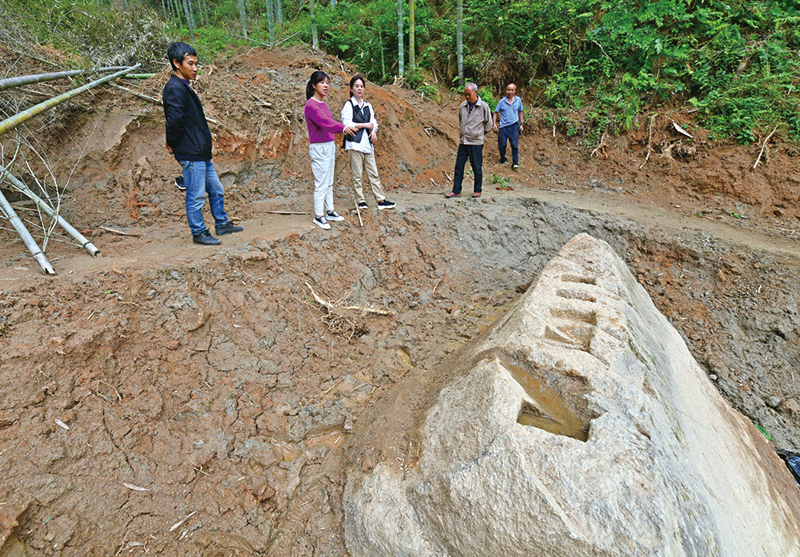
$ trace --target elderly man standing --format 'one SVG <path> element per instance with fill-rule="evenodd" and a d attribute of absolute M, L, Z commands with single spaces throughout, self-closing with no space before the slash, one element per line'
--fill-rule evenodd
<path fill-rule="evenodd" d="M 507 85 L 506 96 L 498 102 L 493 118 L 493 130 L 498 131 L 497 115 L 500 114 L 500 118 L 498 138 L 498 148 L 500 155 L 500 165 L 508 161 L 505 156 L 507 144 L 510 140 L 512 152 L 512 169 L 519 169 L 519 164 L 518 145 L 519 133 L 523 127 L 523 108 L 521 99 L 516 96 L 516 88 L 515 84 L 511 83 Z"/>
<path fill-rule="evenodd" d="M 476 83 L 468 83 L 464 90 L 465 100 L 459 108 L 460 139 L 455 168 L 453 190 L 444 196 L 448 198 L 460 197 L 465 165 L 468 158 L 474 174 L 474 188 L 472 197 L 476 198 L 481 196 L 482 180 L 482 153 L 485 134 L 491 130 L 492 124 L 491 110 L 487 104 L 479 98 Z"/>

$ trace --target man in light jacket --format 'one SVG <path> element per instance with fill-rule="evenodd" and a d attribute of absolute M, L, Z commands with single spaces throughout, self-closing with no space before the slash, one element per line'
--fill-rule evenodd
<path fill-rule="evenodd" d="M 460 197 L 465 165 L 468 158 L 474 174 L 474 188 L 472 197 L 480 197 L 482 188 L 482 165 L 484 136 L 492 129 L 492 113 L 488 105 L 478 96 L 476 83 L 468 83 L 464 90 L 465 100 L 459 108 L 460 139 L 455 168 L 453 190 L 444 196 L 448 198 Z"/>

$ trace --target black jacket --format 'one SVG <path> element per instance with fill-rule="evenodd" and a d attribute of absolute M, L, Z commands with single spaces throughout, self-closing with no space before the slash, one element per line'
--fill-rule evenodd
<path fill-rule="evenodd" d="M 187 83 L 173 74 L 165 86 L 162 95 L 163 104 L 166 121 L 166 142 L 173 150 L 173 154 L 178 161 L 209 161 L 212 157 L 212 137 L 199 98 Z"/>

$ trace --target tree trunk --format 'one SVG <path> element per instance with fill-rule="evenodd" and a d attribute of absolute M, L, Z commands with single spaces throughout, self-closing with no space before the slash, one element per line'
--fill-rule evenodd
<path fill-rule="evenodd" d="M 381 81 L 385 80 L 386 73 L 385 68 L 384 52 L 384 48 L 380 26 L 377 26 L 377 28 L 379 39 L 380 48 L 381 62 Z"/>
<path fill-rule="evenodd" d="M 415 0 L 409 0 L 409 24 L 410 22 L 409 31 L 409 67 L 412 71 L 416 68 L 415 47 Z"/>
<path fill-rule="evenodd" d="M 268 23 L 269 41 L 270 47 L 274 46 L 275 37 L 274 32 L 274 17 L 273 0 L 266 0 L 266 7 Z"/>
<path fill-rule="evenodd" d="M 195 43 L 193 19 L 191 12 L 190 0 L 182 0 L 186 19 L 190 34 L 190 39 L 193 46 Z"/>
<path fill-rule="evenodd" d="M 464 87 L 463 56 L 463 0 L 457 0 L 457 34 L 456 38 L 457 44 L 457 58 L 459 83 L 462 88 Z"/>
<path fill-rule="evenodd" d="M 244 37 L 247 38 L 247 30 L 246 28 L 247 18 L 244 0 L 238 0 L 238 4 L 240 19 L 241 24 Z"/>
<path fill-rule="evenodd" d="M 167 0 L 170 2 L 172 15 L 173 15 L 173 20 L 175 27 L 180 27 L 182 22 L 181 17 L 181 11 L 178 6 L 178 0 Z"/>
<path fill-rule="evenodd" d="M 398 26 L 398 54 L 399 74 L 402 78 L 404 74 L 404 49 L 403 26 L 403 15 L 402 0 L 397 0 Z"/>
<path fill-rule="evenodd" d="M 311 19 L 312 45 L 315 50 L 319 48 L 317 32 L 317 28 L 315 14 L 315 0 L 309 0 L 310 13 Z"/>

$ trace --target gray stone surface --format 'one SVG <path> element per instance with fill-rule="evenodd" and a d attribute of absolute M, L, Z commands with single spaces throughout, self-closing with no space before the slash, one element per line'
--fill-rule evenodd
<path fill-rule="evenodd" d="M 680 336 L 657 309 L 610 246 L 585 234 L 574 237 L 548 265 L 513 310 L 490 330 L 453 357 L 415 409 L 417 430 L 405 436 L 418 438 L 417 459 L 387 458 L 366 464 L 353 459 L 345 491 L 347 548 L 353 556 L 547 556 L 644 555 L 800 556 L 800 496 L 791 475 L 750 422 L 727 405 L 687 350 Z M 403 427 L 388 406 L 378 421 L 385 430 Z M 367 454 L 368 447 L 355 447 L 353 454 Z"/>

